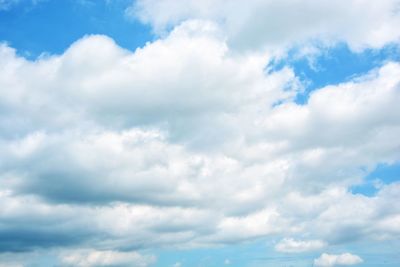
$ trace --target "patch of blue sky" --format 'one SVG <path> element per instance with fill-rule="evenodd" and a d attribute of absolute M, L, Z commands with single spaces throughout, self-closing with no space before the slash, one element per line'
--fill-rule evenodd
<path fill-rule="evenodd" d="M 317 253 L 305 253 L 297 254 L 277 253 L 274 249 L 274 243 L 263 239 L 262 239 L 255 242 L 247 242 L 240 244 L 233 244 L 226 246 L 212 248 L 181 250 L 161 250 L 157 251 L 157 256 L 158 260 L 155 267 L 170 267 L 179 266 L 183 267 L 187 266 L 196 267 L 219 267 L 223 266 L 232 267 L 266 267 L 279 266 L 308 267 L 310 266 L 314 258 L 320 255 Z"/>
<path fill-rule="evenodd" d="M 349 252 L 359 256 L 363 259 L 363 263 L 355 266 L 362 267 L 377 267 L 381 266 L 390 267 L 396 267 L 400 266 L 400 244 L 399 240 L 390 239 L 388 240 L 382 240 L 379 242 L 366 242 L 362 240 L 357 242 L 352 242 L 344 244 L 330 245 L 325 251 L 325 253 L 332 254 L 339 254 Z"/>
<path fill-rule="evenodd" d="M 125 9 L 130 0 L 104 1 L 98 1 L 82 0 L 78 1 L 66 0 L 60 0 L 54 1 L 46 0 L 40 1 L 35 4 L 31 1 L 23 0 L 6 10 L 0 11 L 0 42 L 6 42 L 12 47 L 17 49 L 17 53 L 29 59 L 34 59 L 44 53 L 53 54 L 62 54 L 71 44 L 85 35 L 94 34 L 104 34 L 114 39 L 117 44 L 130 50 L 134 50 L 138 47 L 142 47 L 147 42 L 153 40 L 153 36 L 150 28 L 132 19 L 129 19 L 124 16 Z"/>
<path fill-rule="evenodd" d="M 368 49 L 358 53 L 354 52 L 345 44 L 339 44 L 331 48 L 327 49 L 320 53 L 308 56 L 299 56 L 299 52 L 295 48 L 289 52 L 287 57 L 272 62 L 266 67 L 270 71 L 275 71 L 287 66 L 291 67 L 299 78 L 305 83 L 305 90 L 297 95 L 296 103 L 301 104 L 307 103 L 310 93 L 319 88 L 329 85 L 339 84 L 350 80 L 355 77 L 365 74 L 372 70 L 381 66 L 386 62 L 391 61 L 400 61 L 400 47 L 397 45 L 389 45 L 381 49 Z"/>
<path fill-rule="evenodd" d="M 162 249 L 155 251 L 158 260 L 154 267 L 183 267 L 187 266 L 194 267 L 219 267 L 223 266 L 232 267 L 275 267 L 279 266 L 286 267 L 308 267 L 313 266 L 313 260 L 319 257 L 322 253 L 335 254 L 335 255 L 348 252 L 360 256 L 364 261 L 357 266 L 364 267 L 380 266 L 391 267 L 396 267 L 400 265 L 399 240 L 389 240 L 380 242 L 379 244 L 359 242 L 352 242 L 344 244 L 333 244 L 326 248 L 320 251 L 297 253 L 285 253 L 275 251 L 273 242 L 263 239 L 258 241 L 213 248 L 182 250 L 170 249 L 172 250 Z"/>
<path fill-rule="evenodd" d="M 389 184 L 396 182 L 400 182 L 400 162 L 390 164 L 380 164 L 371 172 L 364 178 L 362 184 L 356 185 L 351 188 L 351 192 L 354 194 L 362 194 L 368 196 L 374 196 L 379 190 L 382 185 Z"/>

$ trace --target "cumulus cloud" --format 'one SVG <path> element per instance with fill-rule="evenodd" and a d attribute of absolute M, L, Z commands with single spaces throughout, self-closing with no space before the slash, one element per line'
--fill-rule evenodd
<path fill-rule="evenodd" d="M 109 38 L 102 36 L 88 36 L 72 45 L 63 55 L 44 58 L 31 62 L 17 56 L 10 47 L 2 44 L 1 103 L 3 111 L 0 120 L 4 130 L 1 134 L 1 168 L 4 193 L 9 202 L 24 203 L 25 195 L 36 198 L 37 206 L 58 218 L 57 204 L 73 213 L 91 213 L 101 226 L 107 217 L 124 210 L 121 222 L 133 220 L 132 226 L 142 223 L 151 227 L 150 233 L 166 233 L 156 242 L 134 242 L 138 247 L 180 242 L 196 244 L 227 243 L 287 231 L 312 228 L 299 222 L 306 216 L 334 217 L 338 196 L 345 202 L 355 203 L 358 198 L 348 194 L 344 188 L 359 181 L 365 173 L 360 166 L 372 170 L 379 161 L 389 163 L 398 161 L 396 137 L 399 131 L 399 89 L 400 65 L 391 62 L 367 75 L 346 83 L 319 89 L 311 95 L 307 104 L 299 105 L 292 102 L 300 83 L 289 68 L 267 74 L 263 69 L 269 54 L 238 55 L 230 52 L 226 43 L 216 35 L 212 23 L 190 22 L 177 28 L 167 37 L 132 52 L 120 48 Z M 83 240 L 71 240 L 61 234 L 56 240 L 43 240 L 43 247 L 59 242 L 78 244 L 102 231 L 113 234 L 113 229 L 99 228 L 82 235 Z M 180 220 L 171 220 L 164 225 L 153 225 L 153 212 L 159 212 L 160 207 L 168 219 L 174 216 Z M 323 236 L 335 227 L 338 232 L 346 230 L 317 220 L 310 225 L 317 225 Z M 120 204 L 95 211 L 78 205 L 106 205 L 117 202 L 128 203 L 126 207 Z M 34 246 L 17 234 L 13 239 L 17 246 Z M 360 205 L 380 201 L 360 198 Z M 122 238 L 117 246 L 124 247 L 130 238 Z M 144 222 L 131 218 L 137 211 Z M 208 53 L 200 56 L 197 49 L 207 49 Z M 23 211 L 16 218 L 23 221 Z M 71 225 L 71 230 L 84 222 Z M 46 230 L 58 232 L 57 227 Z M 310 201 L 321 202 L 314 206 Z M 120 227 L 129 232 L 131 228 Z M 33 227 L 29 231 L 39 231 Z"/>
<path fill-rule="evenodd" d="M 185 1 L 173 0 L 156 1 L 152 0 L 140 0 L 133 2 L 132 6 L 127 9 L 127 14 L 136 17 L 141 21 L 152 25 L 155 31 L 161 33 L 167 29 L 189 19 L 199 19 L 217 21 L 223 28 L 231 44 L 236 47 L 243 48 L 257 48 L 265 46 L 279 46 L 305 42 L 312 40 L 324 43 L 346 42 L 354 49 L 379 48 L 390 42 L 399 42 L 400 32 L 396 26 L 400 23 L 399 0 L 385 0 L 377 3 L 366 0 L 360 1 L 337 1 L 333 2 L 328 0 L 318 1 L 311 0 L 305 1 L 277 1 L 273 0 L 263 1 L 255 0 L 243 2 L 237 1 L 210 0 L 204 1 L 189 0 Z M 354 21 L 356 17 L 364 19 Z"/>
<path fill-rule="evenodd" d="M 320 257 L 314 260 L 314 265 L 317 266 L 321 267 L 342 266 L 346 266 L 359 264 L 363 262 L 363 261 L 359 256 L 349 253 L 337 254 L 339 255 L 323 253 Z"/>
<path fill-rule="evenodd" d="M 318 240 L 296 240 L 292 238 L 283 238 L 277 245 L 276 243 L 275 249 L 280 252 L 294 253 L 312 251 L 321 249 L 327 245 L 324 241 Z"/>
<path fill-rule="evenodd" d="M 85 38 L 72 46 L 64 55 L 30 62 L 15 56 L 10 48 L 3 46 L 5 72 L 1 77 L 2 87 L 3 125 L 8 125 L 10 116 L 21 123 L 12 124 L 19 136 L 12 136 L 8 130 L 2 131 L 1 152 L 3 229 L 2 250 L 11 251 L 63 245 L 79 246 L 102 235 L 98 249 L 135 249 L 169 245 L 178 247 L 232 243 L 280 233 L 311 233 L 331 242 L 343 242 L 344 238 L 392 238 L 400 233 L 397 228 L 384 226 L 394 224 L 399 211 L 389 208 L 390 203 L 398 201 L 398 185 L 383 186 L 375 199 L 348 194 L 345 187 L 357 182 L 363 174 L 359 166 L 368 166 L 372 169 L 377 162 L 395 162 L 398 158 L 394 136 L 398 130 L 398 80 L 400 69 L 398 64 L 390 63 L 366 76 L 344 84 L 323 88 L 311 95 L 308 104 L 300 106 L 289 101 L 274 107 L 275 100 L 290 97 L 283 85 L 296 83 L 290 70 L 269 74 L 263 72 L 260 64 L 251 58 L 243 59 L 225 55 L 218 59 L 221 71 L 242 69 L 227 86 L 222 78 L 218 83 L 233 90 L 246 90 L 247 97 L 237 98 L 231 108 L 224 98 L 200 99 L 204 93 L 194 91 L 201 106 L 212 107 L 213 100 L 222 103 L 214 106 L 210 120 L 197 120 L 208 108 L 174 116 L 160 111 L 159 84 L 145 89 L 157 92 L 145 101 L 156 104 L 156 112 L 144 121 L 133 119 L 138 114 L 145 114 L 152 106 L 135 106 L 141 101 L 130 97 L 131 91 L 142 90 L 133 83 L 142 76 L 122 76 L 124 83 L 112 76 L 98 85 L 99 73 L 106 73 L 101 63 L 90 65 L 92 59 L 109 63 L 118 57 L 121 72 L 130 65 L 136 56 L 147 54 L 140 50 L 134 53 L 120 49 L 106 37 L 96 36 Z M 198 148 L 208 143 L 196 137 L 214 118 L 225 118 L 212 125 L 218 133 L 235 131 L 236 135 L 226 135 L 216 140 L 217 150 Z M 289 251 L 314 249 L 321 243 L 287 240 L 278 249 Z M 174 42 L 198 42 L 197 37 L 174 37 L 144 47 L 155 51 L 167 41 L 177 51 Z M 110 109 L 100 104 L 113 97 L 128 108 L 104 118 Z M 168 105 L 185 107 L 177 93 Z M 216 84 L 208 89 L 192 76 L 196 90 L 212 90 Z M 189 72 L 185 67 L 171 81 L 172 85 Z M 88 80 L 88 89 L 98 92 L 77 94 L 74 90 L 85 90 Z M 98 57 L 88 51 L 91 46 L 100 48 Z M 201 71 L 217 73 L 206 64 Z M 68 82 L 62 83 L 66 78 L 64 71 L 69 63 Z M 65 115 L 49 111 L 58 109 L 65 110 Z M 103 92 L 105 96 L 99 105 L 97 97 Z M 201 37 L 220 45 L 213 37 Z M 76 71 L 81 66 L 85 66 L 83 74 Z M 393 116 L 388 116 L 385 108 L 392 111 Z M 145 78 L 152 80 L 156 72 Z M 45 73 L 49 79 L 40 79 Z M 30 224 L 25 224 L 28 215 Z"/>

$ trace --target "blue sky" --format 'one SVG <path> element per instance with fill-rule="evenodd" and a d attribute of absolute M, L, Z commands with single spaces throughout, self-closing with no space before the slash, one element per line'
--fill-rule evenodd
<path fill-rule="evenodd" d="M 9 10 L 2 11 L 1 22 L 2 26 L 1 31 L 2 40 L 9 42 L 11 46 L 17 49 L 20 54 L 34 60 L 43 53 L 58 54 L 62 53 L 75 41 L 88 34 L 104 34 L 110 36 L 121 46 L 133 50 L 137 47 L 143 46 L 147 41 L 152 41 L 154 38 L 149 27 L 138 22 L 133 19 L 127 19 L 124 15 L 124 10 L 129 1 L 110 1 L 110 3 L 103 1 L 46 1 L 36 4 L 30 0 L 25 0 L 11 6 Z"/>
<path fill-rule="evenodd" d="M 400 85 L 400 16 L 398 0 L 370 1 L 279 1 L 271 0 L 242 2 L 179 0 L 59 0 L 0 0 L 0 266 L 80 266 L 195 267 L 232 266 L 243 267 L 294 266 L 377 266 L 394 267 L 400 265 L 400 209 L 396 204 L 400 199 Z"/>

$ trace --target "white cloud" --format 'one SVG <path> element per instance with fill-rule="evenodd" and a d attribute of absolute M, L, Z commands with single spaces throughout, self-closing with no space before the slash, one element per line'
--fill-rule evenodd
<path fill-rule="evenodd" d="M 320 257 L 314 260 L 314 265 L 317 266 L 322 267 L 343 266 L 354 265 L 362 263 L 363 261 L 359 256 L 348 253 L 338 254 L 339 255 L 323 253 Z"/>
<path fill-rule="evenodd" d="M 180 139 L 190 136 L 190 141 L 210 142 L 214 145 L 221 142 L 218 138 L 222 134 L 236 134 L 228 127 L 234 124 L 230 115 L 234 115 L 242 109 L 251 107 L 251 103 L 262 102 L 267 105 L 279 100 L 291 99 L 296 93 L 298 82 L 291 70 L 287 68 L 272 75 L 265 75 L 264 67 L 269 55 L 254 54 L 247 56 L 231 55 L 224 42 L 215 37 L 213 27 L 209 23 L 189 22 L 176 29 L 165 39 L 156 41 L 132 53 L 121 49 L 109 38 L 102 36 L 92 36 L 84 38 L 71 46 L 63 56 L 45 59 L 32 63 L 16 57 L 13 50 L 3 45 L 1 50 L 2 58 L 9 59 L 2 62 L 6 70 L 2 76 L 3 93 L 2 103 L 5 109 L 2 121 L 10 126 L 9 132 L 27 131 L 28 124 L 13 111 L 6 109 L 19 106 L 19 113 L 31 113 L 31 123 L 36 127 L 54 128 L 82 126 L 82 122 L 89 128 L 94 119 L 98 123 L 116 128 L 140 125 L 154 125 L 171 129 L 171 138 Z M 37 78 L 46 75 L 46 81 Z M 205 55 L 197 52 L 201 50 L 206 50 Z M 5 90 L 13 85 L 14 90 Z M 45 115 L 50 114 L 58 114 L 52 117 Z"/>
<path fill-rule="evenodd" d="M 189 19 L 201 19 L 214 21 L 220 24 L 229 38 L 229 42 L 234 46 L 242 48 L 255 48 L 265 46 L 279 47 L 314 40 L 324 43 L 347 42 L 353 49 L 374 48 L 379 48 L 391 42 L 398 42 L 400 35 L 398 27 L 400 17 L 398 0 L 388 0 L 373 2 L 367 0 L 357 1 L 331 1 L 327 0 L 285 1 L 270 0 L 266 1 L 253 0 L 244 2 L 238 1 L 209 0 L 205 1 L 188 0 L 184 1 L 174 0 L 141 0 L 133 2 L 132 6 L 127 11 L 128 15 L 136 17 L 145 23 L 152 25 L 156 32 L 162 32 L 167 28 Z M 357 21 L 353 18 L 362 18 Z"/>
<path fill-rule="evenodd" d="M 292 238 L 283 238 L 277 245 L 276 243 L 275 249 L 280 252 L 295 253 L 312 251 L 317 250 L 319 250 L 323 248 L 327 245 L 324 241 L 318 240 L 296 240 Z"/>
<path fill-rule="evenodd" d="M 62 256 L 62 263 L 66 266 L 89 267 L 111 266 L 144 267 L 148 266 L 154 262 L 155 260 L 154 256 L 144 256 L 134 252 L 103 251 L 87 250 L 81 250 L 77 251 L 72 251 Z"/>

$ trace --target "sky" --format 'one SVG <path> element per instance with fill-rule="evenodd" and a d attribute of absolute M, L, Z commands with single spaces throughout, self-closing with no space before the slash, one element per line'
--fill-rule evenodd
<path fill-rule="evenodd" d="M 400 267 L 400 171 L 400 0 L 260 0 L 234 1 L 210 0 L 0 0 L 0 267 L 222 267 L 332 267 L 337 266 Z"/>

